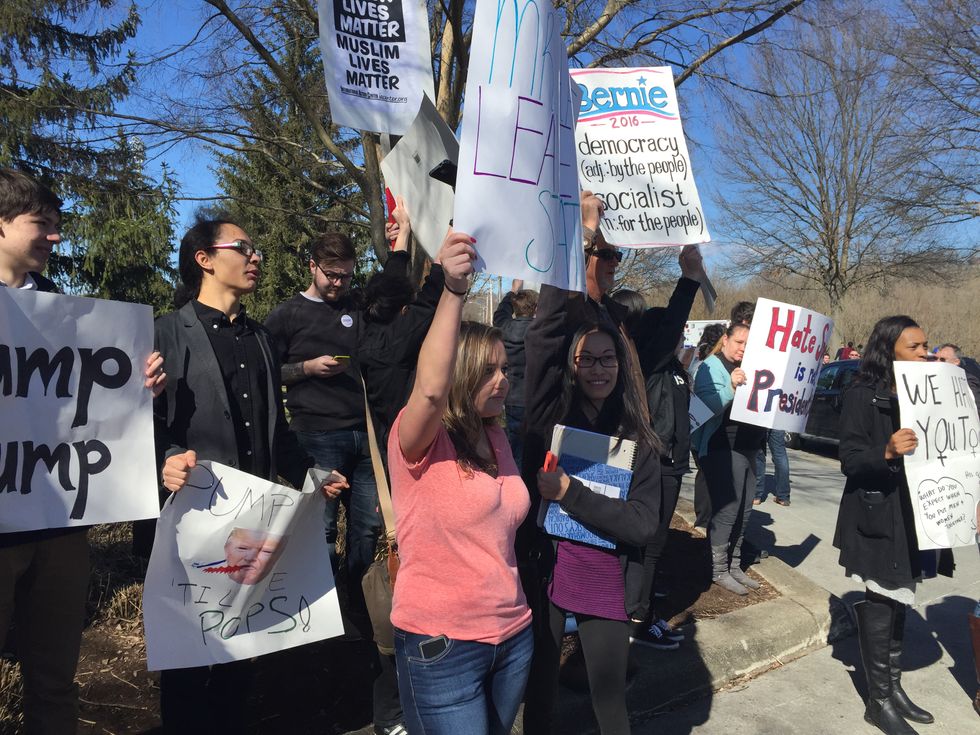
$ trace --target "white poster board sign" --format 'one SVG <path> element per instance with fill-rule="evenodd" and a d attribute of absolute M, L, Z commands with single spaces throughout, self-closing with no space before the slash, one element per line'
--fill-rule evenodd
<path fill-rule="evenodd" d="M 332 121 L 338 125 L 383 133 L 402 134 L 408 130 L 418 110 L 423 93 L 434 96 L 427 9 L 424 0 L 318 0 L 318 10 L 321 50 Z"/>
<path fill-rule="evenodd" d="M 822 314 L 802 307 L 761 298 L 757 302 L 741 366 L 746 374 L 747 382 L 736 389 L 731 412 L 731 419 L 744 423 L 798 433 L 804 430 L 812 403 L 818 373 L 833 330 L 833 321 Z"/>
<path fill-rule="evenodd" d="M 319 489 L 324 473 L 312 470 L 300 492 L 214 462 L 201 461 L 193 471 L 187 485 L 169 499 L 160 515 L 144 587 L 143 607 L 148 670 L 194 667 L 244 659 L 341 635 L 343 627 L 323 529 L 322 513 L 324 500 Z"/>
<path fill-rule="evenodd" d="M 591 190 L 605 202 L 605 211 L 601 225 L 606 241 L 624 247 L 680 246 L 708 242 L 710 238 L 690 162 L 670 66 L 615 69 L 577 69 L 570 72 L 581 93 L 576 137 L 581 188 Z"/>
<path fill-rule="evenodd" d="M 709 325 L 714 324 L 721 324 L 727 328 L 730 322 L 726 319 L 724 320 L 717 319 L 713 320 L 690 320 L 685 323 L 683 334 L 685 347 L 697 347 L 705 328 Z"/>
<path fill-rule="evenodd" d="M 145 361 L 153 349 L 152 309 L 147 306 L 0 287 L 0 533 L 153 518 L 159 513 L 153 434 L 152 397 L 144 385 Z"/>
<path fill-rule="evenodd" d="M 413 236 L 433 260 L 438 254 L 453 217 L 454 192 L 451 186 L 428 175 L 430 171 L 445 160 L 457 163 L 459 153 L 459 144 L 452 131 L 443 120 L 429 98 L 424 96 L 418 114 L 407 133 L 395 144 L 380 164 L 386 185 L 391 189 L 393 195 L 404 197 L 411 220 Z"/>
<path fill-rule="evenodd" d="M 474 236 L 480 259 L 476 268 L 507 278 L 517 278 L 579 291 L 585 290 L 580 204 L 574 145 L 574 109 L 565 47 L 559 34 L 564 16 L 549 3 L 534 7 L 477 0 L 472 34 L 473 40 L 468 71 L 454 215 L 455 228 Z"/>
<path fill-rule="evenodd" d="M 976 510 L 980 495 L 980 422 L 975 401 L 962 368 L 942 362 L 895 362 L 894 366 L 902 427 L 914 430 L 919 441 L 915 451 L 904 458 L 904 468 L 910 491 L 919 548 L 925 550 L 972 545 L 976 539 Z"/>

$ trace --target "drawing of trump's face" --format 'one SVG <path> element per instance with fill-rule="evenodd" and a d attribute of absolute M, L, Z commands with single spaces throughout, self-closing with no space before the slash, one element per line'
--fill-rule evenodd
<path fill-rule="evenodd" d="M 225 543 L 226 565 L 237 568 L 228 573 L 229 578 L 236 583 L 251 585 L 261 582 L 273 567 L 285 548 L 286 541 L 284 537 L 258 530 L 234 528 Z"/>

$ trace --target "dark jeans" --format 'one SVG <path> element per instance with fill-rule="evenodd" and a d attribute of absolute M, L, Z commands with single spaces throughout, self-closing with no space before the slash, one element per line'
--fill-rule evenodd
<path fill-rule="evenodd" d="M 78 712 L 78 688 L 74 681 L 80 649 L 89 579 L 89 549 L 85 530 L 78 530 L 43 540 L 0 548 L 0 641 L 6 636 L 13 620 L 15 627 L 17 657 L 20 661 L 24 690 L 23 704 L 25 733 L 59 734 L 76 732 Z"/>
<path fill-rule="evenodd" d="M 377 490 L 366 432 L 343 430 L 322 432 L 295 432 L 300 444 L 315 460 L 318 467 L 337 470 L 347 478 L 350 488 L 344 491 L 339 501 L 344 503 L 347 516 L 345 547 L 348 593 L 356 600 L 361 578 L 373 560 L 381 524 L 378 508 Z M 335 544 L 337 539 L 337 501 L 325 503 L 324 518 L 326 536 L 332 567 L 337 572 Z"/>
<path fill-rule="evenodd" d="M 660 523 L 653 541 L 645 547 L 642 564 L 629 564 L 627 568 L 626 599 L 627 612 L 632 620 L 647 620 L 652 606 L 652 596 L 657 566 L 668 538 L 670 523 L 677 504 L 681 484 L 682 476 L 661 474 L 662 496 Z"/>
<path fill-rule="evenodd" d="M 602 735 L 629 735 L 630 727 L 626 702 L 626 686 L 629 651 L 629 631 L 627 622 L 576 614 L 576 621 L 587 673 L 592 704 Z M 560 646 L 565 624 L 565 611 L 551 603 L 549 610 L 551 634 L 556 646 Z M 556 665 L 554 676 L 557 683 L 558 670 Z"/>
<path fill-rule="evenodd" d="M 403 721 L 403 717 L 398 688 L 396 662 L 394 655 L 386 655 L 378 652 L 379 673 L 373 684 L 373 722 L 376 728 L 389 728 Z"/>
<path fill-rule="evenodd" d="M 730 551 L 740 544 L 752 510 L 751 489 L 755 487 L 754 469 L 757 452 L 746 453 L 722 449 L 710 450 L 701 460 L 701 468 L 706 480 L 711 499 L 712 513 L 709 529 L 710 545 L 714 548 L 724 545 Z"/>
<path fill-rule="evenodd" d="M 517 467 L 521 468 L 522 464 L 523 446 L 523 426 L 525 406 L 505 406 L 506 432 Z"/>
<path fill-rule="evenodd" d="M 447 647 L 435 655 L 423 658 L 420 644 L 434 636 L 412 633 L 396 628 L 394 634 L 400 691 L 407 729 L 413 735 L 456 735 L 461 732 L 470 735 L 506 735 L 510 733 L 522 699 L 529 671 L 533 647 L 533 635 L 529 626 L 499 644 L 449 639 Z"/>
<path fill-rule="evenodd" d="M 790 497 L 789 464 L 785 443 L 785 431 L 772 429 L 767 432 L 767 442 L 774 466 L 775 482 L 775 495 L 777 499 L 789 501 Z M 765 500 L 767 495 L 765 474 L 766 462 L 766 453 L 765 447 L 757 453 L 756 474 L 757 479 L 755 497 L 760 500 Z"/>

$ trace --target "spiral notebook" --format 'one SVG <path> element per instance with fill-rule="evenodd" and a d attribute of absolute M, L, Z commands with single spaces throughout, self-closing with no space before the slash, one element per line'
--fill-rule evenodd
<path fill-rule="evenodd" d="M 626 500 L 632 480 L 636 442 L 569 427 L 558 424 L 554 430 L 551 447 L 551 452 L 558 457 L 558 463 L 566 473 L 584 483 L 591 491 L 622 500 Z M 540 506 L 537 523 L 550 535 L 613 550 L 616 546 L 615 540 L 569 515 L 557 502 L 543 501 Z"/>

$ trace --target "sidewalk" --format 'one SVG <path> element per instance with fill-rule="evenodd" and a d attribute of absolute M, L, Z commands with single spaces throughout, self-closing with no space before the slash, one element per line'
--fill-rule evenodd
<path fill-rule="evenodd" d="M 720 691 L 667 713 L 654 716 L 632 727 L 634 735 L 670 735 L 697 732 L 706 735 L 740 733 L 751 735 L 835 735 L 839 733 L 873 733 L 879 731 L 863 722 L 863 681 L 857 638 L 853 635 L 741 684 Z M 966 618 L 980 595 L 980 556 L 970 547 L 955 550 L 957 567 L 954 579 L 941 577 L 924 582 L 917 591 L 917 604 L 909 613 L 906 634 L 903 685 L 917 703 L 936 714 L 936 724 L 915 726 L 920 733 L 980 733 L 980 719 L 971 707 L 976 684 Z M 842 484 L 838 461 L 805 452 L 790 451 L 792 506 L 780 507 L 770 500 L 754 509 L 748 535 L 752 542 L 851 605 L 862 598 L 863 587 L 844 577 L 832 541 Z M 686 482 L 681 495 L 692 500 L 693 483 Z M 761 631 L 774 621 L 758 620 Z M 658 693 L 649 692 L 652 705 Z"/>

